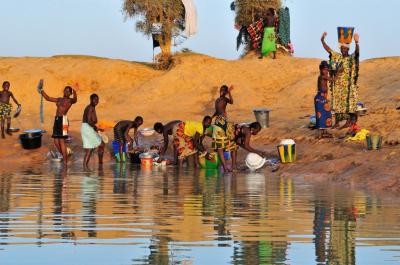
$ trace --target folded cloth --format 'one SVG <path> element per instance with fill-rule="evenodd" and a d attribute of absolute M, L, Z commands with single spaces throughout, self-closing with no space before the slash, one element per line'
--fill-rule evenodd
<path fill-rule="evenodd" d="M 351 137 L 347 137 L 345 140 L 345 142 L 352 141 L 365 141 L 367 136 L 370 132 L 369 131 L 365 129 L 362 129 L 356 133 L 355 136 Z"/>
<path fill-rule="evenodd" d="M 84 150 L 85 149 L 92 149 L 96 148 L 101 145 L 102 139 L 100 135 L 95 131 L 93 127 L 92 127 L 87 123 L 82 123 L 81 128 L 81 133 L 83 145 Z"/>

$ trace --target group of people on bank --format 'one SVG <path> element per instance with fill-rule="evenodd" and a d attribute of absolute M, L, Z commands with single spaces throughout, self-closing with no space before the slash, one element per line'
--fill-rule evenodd
<path fill-rule="evenodd" d="M 207 153 L 206 158 L 210 156 L 203 144 L 204 137 L 210 137 L 212 141 L 211 150 L 217 153 L 224 169 L 228 171 L 237 169 L 237 151 L 240 146 L 248 151 L 265 157 L 266 153 L 250 146 L 250 140 L 253 135 L 257 135 L 261 129 L 261 125 L 257 122 L 249 124 L 234 124 L 227 113 L 227 106 L 233 104 L 232 87 L 224 85 L 219 90 L 220 95 L 215 101 L 215 111 L 209 116 L 205 116 L 202 121 L 186 121 L 176 120 L 165 123 L 158 122 L 154 123 L 154 130 L 163 136 L 164 141 L 160 151 L 161 158 L 167 153 L 170 135 L 173 140 L 173 154 L 175 163 L 182 167 L 185 160 L 192 160 L 195 167 L 198 163 L 198 154 Z M 330 61 L 322 61 L 319 67 L 320 73 L 318 80 L 318 92 L 314 99 L 316 118 L 316 126 L 319 138 L 331 137 L 327 130 L 332 127 L 337 129 L 341 121 L 346 120 L 344 127 L 353 127 L 357 121 L 358 86 L 357 85 L 359 65 L 359 35 L 354 33 L 354 39 L 356 46 L 354 54 L 348 54 L 353 35 L 352 28 L 338 30 L 339 35 L 340 53 L 334 51 L 325 43 L 326 32 L 322 35 L 321 40 L 323 46 L 330 56 Z M 65 141 L 68 137 L 68 131 L 69 123 L 67 114 L 72 105 L 77 102 L 77 91 L 70 86 L 65 87 L 62 97 L 50 97 L 43 89 L 43 82 L 40 82 L 39 89 L 40 94 L 48 101 L 55 103 L 57 107 L 53 128 L 54 144 L 66 163 L 68 159 L 67 149 Z M 99 132 L 104 131 L 96 126 L 98 122 L 96 111 L 96 106 L 100 103 L 98 94 L 91 94 L 89 103 L 83 112 L 81 132 L 85 155 L 83 163 L 86 167 L 94 150 L 98 149 L 99 163 L 102 163 L 105 145 Z M 128 144 L 130 150 L 134 149 L 134 141 L 138 147 L 138 129 L 143 123 L 143 119 L 140 115 L 133 120 L 127 120 L 119 121 L 114 127 L 114 139 L 119 145 L 119 160 L 124 163 L 123 148 Z M 11 112 L 10 98 L 20 107 L 18 102 L 9 90 L 11 84 L 6 81 L 0 94 L 0 114 L 2 138 L 5 132 L 10 134 Z M 228 167 L 224 152 L 231 152 L 231 167 Z M 335 124 L 333 125 L 332 112 L 335 112 Z M 135 130 L 132 138 L 129 133 L 131 129 Z M 3 128 L 7 119 L 7 131 Z M 328 97 L 329 91 L 331 96 L 330 101 Z"/>
<path fill-rule="evenodd" d="M 235 124 L 228 119 L 228 115 L 226 109 L 228 104 L 233 104 L 233 99 L 232 94 L 233 86 L 229 87 L 224 84 L 220 89 L 220 95 L 215 102 L 215 112 L 210 116 L 205 116 L 201 122 L 195 121 L 183 121 L 177 120 L 171 121 L 165 124 L 157 121 L 154 125 L 154 130 L 163 136 L 163 145 L 160 149 L 161 160 L 167 152 L 170 138 L 172 136 L 174 160 L 181 168 L 185 160 L 192 160 L 195 167 L 198 165 L 198 155 L 205 152 L 208 159 L 213 151 L 217 153 L 224 169 L 227 171 L 237 170 L 237 149 L 241 147 L 250 152 L 256 153 L 262 156 L 266 156 L 265 152 L 255 149 L 250 146 L 250 140 L 253 135 L 257 135 L 261 131 L 261 126 L 257 121 L 249 124 Z M 56 148 L 62 155 L 64 162 L 68 163 L 68 155 L 65 141 L 68 137 L 68 129 L 69 125 L 67 114 L 72 105 L 77 102 L 77 95 L 76 90 L 69 86 L 65 87 L 63 97 L 55 98 L 50 96 L 44 91 L 43 87 L 38 88 L 41 95 L 48 101 L 56 103 L 57 108 L 53 128 L 52 136 Z M 84 110 L 82 119 L 81 132 L 83 146 L 85 153 L 83 163 L 86 168 L 94 151 L 97 148 L 99 163 L 103 163 L 103 157 L 105 144 L 100 134 L 104 130 L 97 127 L 98 121 L 96 111 L 96 107 L 99 103 L 99 96 L 96 94 L 91 94 L 89 103 Z M 114 135 L 114 140 L 119 143 L 119 152 L 120 162 L 125 162 L 124 155 L 124 148 L 128 144 L 128 150 L 132 151 L 139 146 L 138 135 L 138 129 L 142 125 L 144 120 L 141 116 L 137 116 L 134 120 L 123 120 L 116 123 L 113 129 Z M 207 152 L 203 144 L 203 140 L 207 136 L 212 139 L 211 151 Z M 228 166 L 224 156 L 224 152 L 231 152 L 231 167 Z M 133 136 L 132 138 L 130 132 L 133 129 Z"/>

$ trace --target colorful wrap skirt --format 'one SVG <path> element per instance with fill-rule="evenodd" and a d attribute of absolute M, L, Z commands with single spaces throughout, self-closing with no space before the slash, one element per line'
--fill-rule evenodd
<path fill-rule="evenodd" d="M 8 103 L 0 103 L 0 119 L 6 119 L 11 117 L 12 105 Z"/>
<path fill-rule="evenodd" d="M 190 137 L 184 134 L 185 128 L 185 124 L 186 123 L 182 122 L 175 125 L 172 130 L 173 140 L 174 146 L 176 147 L 178 154 L 178 159 L 183 159 L 187 157 L 197 153 L 197 151 L 194 145 L 193 139 Z"/>
<path fill-rule="evenodd" d="M 102 140 L 99 134 L 95 131 L 93 127 L 92 127 L 87 123 L 82 123 L 81 129 L 81 133 L 83 145 L 84 150 L 85 149 L 94 149 L 101 145 L 102 141 Z"/>
<path fill-rule="evenodd" d="M 315 110 L 316 120 L 316 128 L 319 129 L 326 129 L 331 128 L 332 124 L 332 116 L 331 109 L 330 105 L 323 92 L 318 92 L 314 99 Z"/>
<path fill-rule="evenodd" d="M 265 56 L 269 55 L 270 52 L 275 52 L 276 50 L 276 40 L 275 29 L 274 27 L 264 28 L 264 35 L 262 43 L 262 48 L 261 50 L 263 55 Z"/>
<path fill-rule="evenodd" d="M 217 116 L 214 121 L 213 125 L 211 126 L 212 128 L 212 148 L 215 150 L 222 149 L 225 151 L 233 151 L 237 149 L 237 146 L 234 140 L 235 136 L 235 131 L 234 124 L 230 122 L 228 122 L 227 118 L 224 116 Z"/>

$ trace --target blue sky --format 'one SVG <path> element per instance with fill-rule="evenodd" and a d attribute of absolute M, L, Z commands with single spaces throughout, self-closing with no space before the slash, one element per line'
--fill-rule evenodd
<path fill-rule="evenodd" d="M 152 57 L 151 40 L 141 34 L 135 32 L 133 20 L 125 20 L 121 10 L 122 0 L 0 0 L 0 8 L 1 16 L 0 29 L 1 35 L 0 56 L 49 56 L 61 54 L 81 54 L 138 61 L 151 61 Z M 396 18 L 400 9 L 400 0 L 381 0 L 377 6 L 377 0 L 339 0 L 331 1 L 309 0 L 282 0 L 291 9 L 292 38 L 296 51 L 295 55 L 299 57 L 326 57 L 319 40 L 322 32 L 326 30 L 329 34 L 326 40 L 333 48 L 337 46 L 336 27 L 340 25 L 354 26 L 360 34 L 361 59 L 389 56 L 400 56 L 400 48 L 399 23 Z M 231 0 L 195 0 L 198 9 L 199 25 L 199 33 L 175 49 L 180 49 L 186 47 L 198 52 L 225 59 L 236 59 L 242 54 L 235 49 L 237 32 L 234 28 L 234 15 L 229 7 Z"/>

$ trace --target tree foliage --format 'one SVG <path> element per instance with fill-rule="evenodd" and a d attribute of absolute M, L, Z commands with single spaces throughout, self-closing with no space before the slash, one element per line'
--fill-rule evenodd
<path fill-rule="evenodd" d="M 152 28 L 154 23 L 159 23 L 162 25 L 161 34 L 155 37 L 159 41 L 162 52 L 165 56 L 169 56 L 171 52 L 171 42 L 172 38 L 181 35 L 184 29 L 185 17 L 185 13 L 184 6 L 181 0 L 124 0 L 123 7 L 123 12 L 127 18 L 132 18 L 136 19 L 136 30 L 147 36 L 152 36 Z"/>
<path fill-rule="evenodd" d="M 281 7 L 281 0 L 234 0 L 236 16 L 235 20 L 236 24 L 243 25 L 249 25 L 254 22 L 261 17 L 265 15 L 266 10 L 271 7 L 277 10 Z"/>

